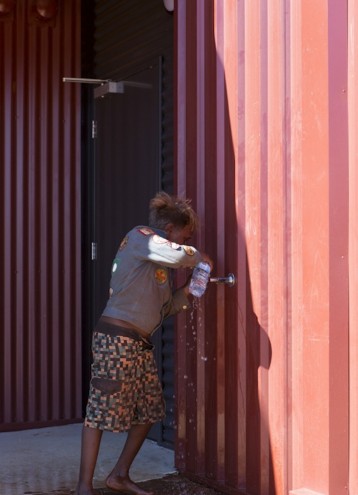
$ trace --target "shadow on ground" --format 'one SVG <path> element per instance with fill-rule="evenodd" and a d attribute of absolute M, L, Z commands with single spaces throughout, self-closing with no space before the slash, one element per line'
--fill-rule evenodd
<path fill-rule="evenodd" d="M 152 491 L 157 495 L 223 495 L 222 493 L 200 484 L 194 482 L 180 475 L 170 475 L 160 479 L 151 480 L 144 482 L 138 483 L 143 489 Z M 73 490 L 69 491 L 57 490 L 56 491 L 46 492 L 25 492 L 29 495 L 71 495 L 75 492 Z M 98 495 L 113 495 L 117 492 L 104 488 L 97 488 Z"/>

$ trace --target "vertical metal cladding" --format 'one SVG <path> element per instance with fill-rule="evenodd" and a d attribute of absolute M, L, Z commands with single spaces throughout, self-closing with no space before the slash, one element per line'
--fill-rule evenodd
<path fill-rule="evenodd" d="M 0 304 L 1 326 L 1 344 L 0 429 L 5 430 L 39 425 L 64 423 L 81 417 L 81 262 L 80 257 L 81 235 L 80 206 L 80 97 L 78 87 L 63 84 L 62 76 L 80 76 L 80 0 L 49 2 L 49 10 L 37 10 L 38 2 L 28 0 L 14 2 L 10 13 L 0 13 L 0 148 L 1 158 L 0 179 L 1 211 L 0 234 L 1 258 L 1 291 Z"/>
<path fill-rule="evenodd" d="M 353 0 L 348 0 L 348 7 L 348 110 L 349 148 L 349 266 L 349 325 L 350 331 L 349 344 L 350 402 L 350 423 L 349 427 L 350 437 L 350 446 L 349 455 L 350 459 L 356 459 L 358 455 L 358 426 L 355 420 L 358 414 L 358 338 L 358 306 L 355 302 L 358 298 L 358 246 L 357 241 L 358 233 L 358 115 L 358 4 Z M 358 466 L 353 460 L 350 464 L 349 475 L 349 490 L 353 493 L 358 492 Z"/>
<path fill-rule="evenodd" d="M 175 74 L 176 190 L 192 199 L 202 221 L 195 243 L 215 258 L 215 273 L 221 276 L 234 272 L 238 281 L 235 288 L 210 285 L 205 297 L 187 317 L 180 316 L 177 337 L 177 465 L 180 470 L 231 493 L 294 495 L 305 492 L 338 495 L 357 490 L 357 424 L 357 338 L 356 311 L 357 279 L 357 114 L 357 2 L 344 2 L 272 0 L 225 0 L 193 1 L 177 0 L 175 10 Z"/>

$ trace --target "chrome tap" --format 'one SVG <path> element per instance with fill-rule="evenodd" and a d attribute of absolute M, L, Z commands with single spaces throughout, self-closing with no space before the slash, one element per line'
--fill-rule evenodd
<path fill-rule="evenodd" d="M 225 284 L 229 286 L 229 287 L 233 287 L 236 283 L 236 279 L 234 275 L 235 274 L 230 273 L 227 277 L 212 277 L 208 280 L 211 282 L 213 282 L 219 284 Z"/>

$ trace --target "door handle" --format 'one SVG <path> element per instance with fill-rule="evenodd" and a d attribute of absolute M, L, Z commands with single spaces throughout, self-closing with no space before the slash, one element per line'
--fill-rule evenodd
<path fill-rule="evenodd" d="M 231 273 L 226 277 L 212 277 L 209 279 L 211 283 L 212 282 L 219 284 L 225 284 L 229 286 L 229 287 L 233 287 L 236 283 L 236 276 L 235 278 L 234 274 Z"/>

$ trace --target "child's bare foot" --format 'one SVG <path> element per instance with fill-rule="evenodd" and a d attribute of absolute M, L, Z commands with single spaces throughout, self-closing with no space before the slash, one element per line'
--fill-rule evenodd
<path fill-rule="evenodd" d="M 126 477 L 122 477 L 118 475 L 111 473 L 108 477 L 106 482 L 107 487 L 115 491 L 126 493 L 133 495 L 155 495 L 154 492 L 149 492 L 142 489 L 127 476 Z"/>
<path fill-rule="evenodd" d="M 76 488 L 75 493 L 74 495 L 98 495 L 98 492 L 91 487 L 86 486 L 79 484 L 78 484 Z"/>

